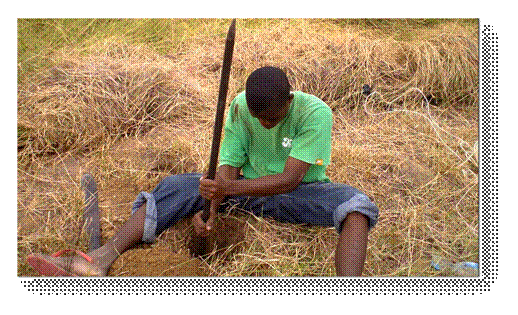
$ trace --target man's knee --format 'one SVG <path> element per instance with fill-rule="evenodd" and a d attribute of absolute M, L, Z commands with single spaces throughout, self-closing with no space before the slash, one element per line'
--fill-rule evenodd
<path fill-rule="evenodd" d="M 345 218 L 342 222 L 340 226 L 341 234 L 344 230 L 348 230 L 351 226 L 352 227 L 356 230 L 357 229 L 364 229 L 368 230 L 369 226 L 369 220 L 370 220 L 368 216 L 360 212 L 356 211 L 347 214 Z"/>
<path fill-rule="evenodd" d="M 347 201 L 340 205 L 336 208 L 333 214 L 333 219 L 335 227 L 338 233 L 340 233 L 342 229 L 343 224 L 348 216 L 353 213 L 359 213 L 350 217 L 355 218 L 359 215 L 363 215 L 360 218 L 366 217 L 369 229 L 373 227 L 377 223 L 379 210 L 373 202 L 363 193 L 360 193 L 353 196 Z"/>

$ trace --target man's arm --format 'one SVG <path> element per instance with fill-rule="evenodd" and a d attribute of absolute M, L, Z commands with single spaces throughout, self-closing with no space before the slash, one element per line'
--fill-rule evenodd
<path fill-rule="evenodd" d="M 305 175 L 311 164 L 302 161 L 288 156 L 283 173 L 265 176 L 254 179 L 237 180 L 237 176 L 229 181 L 227 176 L 223 177 L 218 173 L 215 180 L 201 179 L 200 184 L 200 193 L 205 199 L 218 200 L 230 195 L 263 196 L 267 196 L 285 193 L 289 192 L 298 187 Z"/>
<path fill-rule="evenodd" d="M 235 167 L 228 165 L 220 165 L 217 171 L 217 174 L 223 178 L 230 180 L 237 180 L 240 174 L 240 172 L 241 168 Z"/>
<path fill-rule="evenodd" d="M 304 177 L 311 164 L 302 161 L 288 156 L 283 172 L 279 174 L 265 176 L 254 179 L 242 180 L 237 180 L 231 181 L 226 191 L 228 195 L 266 196 L 286 193 L 296 189 Z"/>

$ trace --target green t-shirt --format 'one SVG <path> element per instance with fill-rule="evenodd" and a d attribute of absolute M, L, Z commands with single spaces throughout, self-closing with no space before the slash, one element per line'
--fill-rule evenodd
<path fill-rule="evenodd" d="M 302 182 L 315 182 L 320 181 L 331 182 L 325 173 L 326 166 L 330 164 L 331 145 L 332 111 L 324 102 L 315 96 L 298 91 L 295 91 L 287 116 L 273 128 L 267 129 L 262 126 L 257 118 L 252 117 L 248 109 L 244 92 L 239 93 L 231 103 L 225 126 L 225 133 L 220 152 L 220 165 L 228 165 L 242 168 L 243 176 L 248 179 L 252 179 L 268 175 L 282 173 L 288 156 L 311 164 Z"/>

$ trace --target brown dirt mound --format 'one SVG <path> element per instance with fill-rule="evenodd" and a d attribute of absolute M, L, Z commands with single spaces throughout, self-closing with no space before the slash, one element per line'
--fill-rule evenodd
<path fill-rule="evenodd" d="M 141 248 L 129 250 L 124 253 L 115 261 L 110 270 L 108 276 L 126 276 L 133 277 L 137 276 L 152 277 L 182 277 L 187 276 L 191 277 L 202 276 L 206 276 L 209 274 L 208 270 L 203 264 L 201 260 L 195 258 L 191 258 L 186 251 L 174 252 L 165 244 L 159 244 L 151 248 Z"/>

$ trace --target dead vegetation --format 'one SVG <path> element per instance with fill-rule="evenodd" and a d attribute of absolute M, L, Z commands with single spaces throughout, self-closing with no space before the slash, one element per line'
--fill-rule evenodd
<path fill-rule="evenodd" d="M 453 260 L 478 261 L 478 30 L 451 21 L 416 30 L 420 36 L 404 41 L 324 20 L 280 20 L 256 28 L 238 27 L 228 100 L 242 90 L 248 74 L 259 66 L 276 65 L 286 70 L 294 90 L 301 90 L 321 97 L 334 111 L 332 163 L 328 169 L 330 179 L 360 188 L 375 200 L 380 209 L 380 221 L 370 235 L 365 276 L 430 276 L 440 274 L 429 269 L 430 254 L 434 252 Z M 221 37 L 193 36 L 167 54 L 160 54 L 148 46 L 127 43 L 119 38 L 108 38 L 80 52 L 71 47 L 54 52 L 52 65 L 26 80 L 19 78 L 18 99 L 18 276 L 36 276 L 24 261 L 30 252 L 51 252 L 70 247 L 84 250 L 86 245 L 80 222 L 83 206 L 79 180 L 82 172 L 91 171 L 98 182 L 101 200 L 103 238 L 108 238 L 129 217 L 131 202 L 140 190 L 150 191 L 167 174 L 204 171 L 208 160 L 213 117 L 215 110 L 223 41 Z M 290 225 L 233 213 L 233 218 L 244 224 L 245 237 L 238 250 L 203 263 L 204 274 L 216 276 L 334 276 L 334 253 L 337 237 L 334 229 Z M 180 254 L 185 248 L 188 222 L 162 234 L 157 244 L 136 251 L 162 251 L 164 247 Z M 374 93 L 368 96 L 361 94 L 363 84 L 372 85 Z M 123 266 L 117 265 L 111 275 L 123 275 Z"/>

